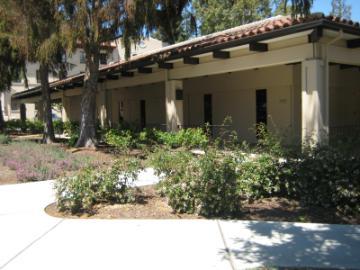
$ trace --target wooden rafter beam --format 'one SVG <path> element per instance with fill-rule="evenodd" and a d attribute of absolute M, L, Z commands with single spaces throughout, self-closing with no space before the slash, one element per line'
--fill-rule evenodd
<path fill-rule="evenodd" d="M 164 69 L 173 69 L 173 65 L 174 67 L 173 63 L 159 62 L 158 65 L 159 68 Z"/>
<path fill-rule="evenodd" d="M 350 48 L 359 48 L 360 46 L 360 39 L 355 39 L 351 40 L 348 40 L 347 43 L 347 47 Z"/>
<path fill-rule="evenodd" d="M 139 73 L 148 74 L 152 73 L 153 70 L 151 69 L 153 68 L 141 67 L 137 69 L 139 70 L 138 71 Z"/>
<path fill-rule="evenodd" d="M 310 43 L 314 43 L 319 41 L 323 36 L 323 29 L 322 27 L 318 27 L 314 29 L 311 34 L 308 35 L 308 42 Z"/>
<path fill-rule="evenodd" d="M 226 51 L 216 50 L 217 51 L 213 51 L 213 58 L 223 59 L 227 59 L 230 58 L 230 52 Z"/>
<path fill-rule="evenodd" d="M 119 75 L 111 74 L 107 74 L 106 77 L 106 79 L 111 80 L 118 80 L 119 79 Z"/>
<path fill-rule="evenodd" d="M 199 58 L 193 57 L 184 57 L 183 59 L 183 63 L 186 64 L 195 65 L 199 64 Z"/>
<path fill-rule="evenodd" d="M 134 72 L 122 71 L 121 74 L 123 77 L 133 77 L 134 76 Z"/>
<path fill-rule="evenodd" d="M 250 51 L 263 52 L 269 51 L 268 50 L 268 44 L 265 43 L 253 42 L 249 44 L 249 47 Z"/>

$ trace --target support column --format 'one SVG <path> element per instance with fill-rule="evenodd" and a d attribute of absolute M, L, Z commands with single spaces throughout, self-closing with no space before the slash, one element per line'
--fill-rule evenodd
<path fill-rule="evenodd" d="M 320 59 L 310 59 L 302 62 L 302 143 L 307 143 L 312 145 L 321 144 L 327 144 L 329 139 L 329 101 L 328 66 L 327 61 Z"/>
<path fill-rule="evenodd" d="M 63 92 L 62 99 L 62 105 L 61 112 L 62 122 L 66 122 L 69 121 L 68 115 L 69 107 L 70 103 L 69 105 L 69 98 L 65 96 L 65 95 Z"/>
<path fill-rule="evenodd" d="M 104 128 L 108 127 L 108 125 L 107 118 L 108 120 L 107 113 L 107 105 L 106 90 L 100 89 L 99 90 L 97 95 L 98 109 L 98 114 L 99 112 L 98 119 L 99 117 L 101 127 Z"/>
<path fill-rule="evenodd" d="M 182 128 L 184 124 L 183 107 L 183 80 L 167 80 L 165 83 L 165 91 L 166 113 L 166 122 L 168 131 L 175 132 Z"/>

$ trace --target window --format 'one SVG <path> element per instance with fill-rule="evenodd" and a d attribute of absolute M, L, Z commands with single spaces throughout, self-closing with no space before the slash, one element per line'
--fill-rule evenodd
<path fill-rule="evenodd" d="M 267 124 L 267 91 L 266 89 L 262 89 L 260 90 L 256 90 L 256 124 Z"/>
<path fill-rule="evenodd" d="M 210 94 L 205 94 L 204 97 L 204 123 L 208 123 L 208 124 L 212 125 L 212 95 Z"/>
<path fill-rule="evenodd" d="M 100 56 L 100 64 L 105 65 L 107 64 L 107 54 L 105 53 L 101 53 Z"/>
<path fill-rule="evenodd" d="M 84 51 L 80 51 L 80 62 L 81 64 L 85 64 L 86 60 L 86 55 Z"/>
<path fill-rule="evenodd" d="M 40 70 L 36 70 L 36 81 L 37 83 L 41 83 L 40 72 Z"/>
<path fill-rule="evenodd" d="M 144 129 L 146 126 L 146 104 L 145 100 L 140 100 L 140 121 L 141 129 Z"/>

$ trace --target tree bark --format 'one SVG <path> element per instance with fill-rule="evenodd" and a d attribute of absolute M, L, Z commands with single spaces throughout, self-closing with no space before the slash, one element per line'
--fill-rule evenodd
<path fill-rule="evenodd" d="M 3 115 L 2 106 L 2 102 L 0 97 L 0 132 L 3 132 L 5 128 L 5 123 Z"/>
<path fill-rule="evenodd" d="M 23 104 L 20 104 L 20 117 L 22 129 L 22 132 L 26 132 L 26 108 L 25 104 L 21 103 Z"/>
<path fill-rule="evenodd" d="M 97 144 L 96 131 L 96 98 L 97 88 L 99 73 L 99 54 L 98 50 L 94 50 L 97 52 L 90 53 L 86 53 L 87 68 L 86 68 L 84 80 L 84 88 L 82 93 L 81 110 L 81 114 L 80 135 L 75 147 L 96 148 Z"/>
<path fill-rule="evenodd" d="M 54 142 L 55 140 L 53 125 L 52 118 L 52 113 L 51 100 L 49 83 L 48 78 L 49 68 L 47 64 L 41 63 L 40 66 L 40 75 L 41 85 L 42 95 L 43 121 L 44 125 L 43 138 L 43 143 L 49 144 Z"/>

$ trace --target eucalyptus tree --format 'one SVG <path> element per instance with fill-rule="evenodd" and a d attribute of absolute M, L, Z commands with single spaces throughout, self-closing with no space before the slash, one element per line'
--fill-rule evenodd
<path fill-rule="evenodd" d="M 291 15 L 294 17 L 302 16 L 306 16 L 310 14 L 310 11 L 313 4 L 313 0 L 284 0 L 283 3 L 283 12 L 286 14 L 289 8 L 289 2 L 291 6 Z"/>
<path fill-rule="evenodd" d="M 42 96 L 42 105 L 44 126 L 43 139 L 43 143 L 51 143 L 55 141 L 52 117 L 51 100 L 48 75 L 50 70 L 57 66 L 59 52 L 61 48 L 61 44 L 58 33 L 58 26 L 55 17 L 55 2 L 52 0 L 3 0 L 0 2 L 2 9 L 7 8 L 7 14 L 6 19 L 13 27 L 9 33 L 13 46 L 16 46 L 27 62 L 38 62 Z"/>
<path fill-rule="evenodd" d="M 80 134 L 76 147 L 96 147 L 97 143 L 96 132 L 96 95 L 99 76 L 100 48 L 121 35 L 126 49 L 126 57 L 130 55 L 131 40 L 137 42 L 144 33 L 144 25 L 147 24 L 147 11 L 154 6 L 154 1 L 116 0 L 56 0 L 57 18 L 61 24 L 61 35 L 67 40 L 68 50 L 72 51 L 78 46 L 82 47 L 85 53 L 85 62 L 84 87 L 82 92 Z"/>
<path fill-rule="evenodd" d="M 347 4 L 346 0 L 332 0 L 331 4 L 332 8 L 331 14 L 335 16 L 347 19 L 351 19 L 352 7 L 352 6 Z"/>
<path fill-rule="evenodd" d="M 173 44 L 182 41 L 186 40 L 192 36 L 197 34 L 197 25 L 195 17 L 192 9 L 191 0 L 155 0 L 152 10 L 153 14 L 149 18 L 153 20 L 151 26 L 155 28 L 155 32 L 154 36 L 165 42 L 169 44 Z"/>
<path fill-rule="evenodd" d="M 0 37 L 0 92 L 10 91 L 11 84 L 13 79 L 19 76 L 21 65 L 21 59 L 19 56 L 19 51 L 12 47 L 8 38 L 6 37 Z M 0 100 L 0 132 L 4 131 L 5 124 L 2 109 L 1 98 Z"/>
<path fill-rule="evenodd" d="M 270 0 L 226 0 L 222 1 L 214 0 L 194 0 L 193 5 L 196 19 L 200 22 L 200 26 L 201 34 L 207 34 L 252 22 L 258 20 L 272 16 L 271 15 L 271 5 Z"/>

